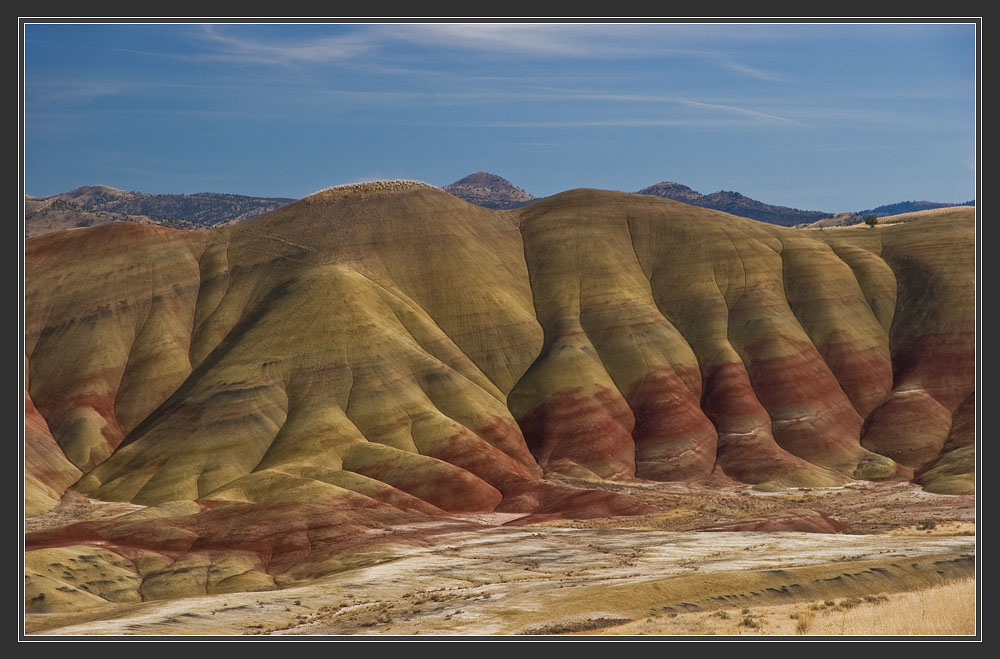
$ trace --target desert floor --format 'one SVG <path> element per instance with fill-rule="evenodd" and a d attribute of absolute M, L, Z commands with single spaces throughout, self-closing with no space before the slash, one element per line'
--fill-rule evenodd
<path fill-rule="evenodd" d="M 374 544 L 356 567 L 290 588 L 109 606 L 98 610 L 26 615 L 25 633 L 36 635 L 202 635 L 259 634 L 388 635 L 595 634 L 672 635 L 975 634 L 975 497 L 927 494 L 914 484 L 857 482 L 844 487 L 761 492 L 742 486 L 602 483 L 597 486 L 625 492 L 670 511 L 637 517 L 517 524 L 517 515 L 485 515 L 429 522 L 428 546 Z M 693 531 L 745 520 L 820 513 L 848 526 L 844 533 Z M 29 529 L 120 514 L 137 508 L 70 498 L 45 517 L 29 519 Z"/>

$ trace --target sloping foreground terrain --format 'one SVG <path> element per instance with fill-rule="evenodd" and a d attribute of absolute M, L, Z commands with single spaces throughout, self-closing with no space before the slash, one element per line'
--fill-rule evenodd
<path fill-rule="evenodd" d="M 657 482 L 788 488 L 838 488 L 857 480 L 913 481 L 931 492 L 969 494 L 974 484 L 974 221 L 932 218 L 892 226 L 811 233 L 782 228 L 668 200 L 594 190 L 573 190 L 512 211 L 484 210 L 423 184 L 397 182 L 331 188 L 247 223 L 198 232 L 124 223 L 58 232 L 31 239 L 26 244 L 26 505 L 29 515 L 50 515 L 26 535 L 26 607 L 29 612 L 85 611 L 149 600 L 286 587 L 371 562 L 389 540 L 396 546 L 438 546 L 442 533 L 476 532 L 483 524 L 660 515 L 671 506 L 641 493 Z M 835 519 L 808 512 L 776 520 L 767 517 L 715 530 L 842 531 Z M 68 496 L 118 503 L 120 515 L 71 524 L 57 516 Z"/>

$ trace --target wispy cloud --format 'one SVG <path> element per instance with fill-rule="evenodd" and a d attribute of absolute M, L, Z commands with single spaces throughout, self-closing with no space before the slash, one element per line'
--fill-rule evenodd
<path fill-rule="evenodd" d="M 515 55 L 552 55 L 564 57 L 592 57 L 598 55 L 606 55 L 616 52 L 620 54 L 630 50 L 627 41 L 621 45 L 614 45 L 619 36 L 627 36 L 631 26 L 603 26 L 542 24 L 430 24 L 417 26 L 396 26 L 386 33 L 398 40 L 429 46 Z"/>
<path fill-rule="evenodd" d="M 458 122 L 446 124 L 451 127 L 484 128 L 576 128 L 609 127 L 697 127 L 705 128 L 718 127 L 745 127 L 747 122 L 738 120 L 684 119 L 610 119 L 608 120 L 584 120 L 524 121 L 470 122 Z"/>
<path fill-rule="evenodd" d="M 436 24 L 398 25 L 359 25 L 347 32 L 327 36 L 267 41 L 247 36 L 237 36 L 234 29 L 210 25 L 200 25 L 200 36 L 211 52 L 200 54 L 204 58 L 231 62 L 288 64 L 307 63 L 343 63 L 393 47 L 408 44 L 443 50 L 462 50 L 519 56 L 532 55 L 579 57 L 606 54 L 611 50 L 624 54 L 634 47 L 628 45 L 609 50 L 607 31 L 588 27 L 542 24 Z M 598 37 L 602 43 L 594 43 Z"/>
<path fill-rule="evenodd" d="M 745 108 L 726 105 L 687 100 L 683 102 L 690 107 L 713 110 L 739 114 L 773 123 L 782 123 L 791 125 L 802 126 L 800 122 L 784 117 L 776 115 Z"/>
<path fill-rule="evenodd" d="M 673 25 L 595 24 L 450 23 L 446 24 L 421 24 L 355 25 L 350 31 L 326 36 L 276 40 L 248 36 L 245 31 L 221 26 L 199 25 L 199 36 L 209 51 L 193 54 L 200 59 L 251 64 L 332 64 L 349 65 L 361 63 L 383 73 L 438 74 L 443 72 L 375 61 L 378 55 L 388 59 L 391 49 L 409 45 L 419 46 L 427 50 L 458 51 L 508 58 L 540 57 L 548 58 L 602 59 L 697 58 L 744 76 L 771 81 L 784 81 L 784 76 L 749 65 L 720 50 L 706 49 L 698 45 L 702 26 Z"/>
<path fill-rule="evenodd" d="M 144 96 L 170 95 L 175 97 L 177 92 L 187 90 L 195 92 L 216 91 L 227 89 L 242 89 L 236 85 L 229 86 L 157 81 L 117 80 L 108 79 L 62 78 L 58 79 L 34 78 L 25 86 L 30 102 L 43 103 L 68 102 L 75 101 L 86 102 L 105 97 Z"/>
<path fill-rule="evenodd" d="M 366 54 L 378 46 L 381 40 L 368 33 L 352 33 L 278 42 L 267 42 L 262 40 L 235 36 L 212 25 L 201 25 L 199 34 L 214 51 L 200 56 L 221 61 L 245 63 L 275 63 L 279 64 L 322 63 L 351 60 Z"/>
<path fill-rule="evenodd" d="M 712 53 L 706 53 L 706 56 L 713 58 L 723 66 L 737 73 L 754 78 L 767 81 L 783 82 L 787 81 L 787 77 L 750 66 L 746 64 L 736 61 L 726 54 L 719 52 Z"/>
<path fill-rule="evenodd" d="M 799 121 L 775 114 L 733 105 L 706 102 L 680 97 L 650 94 L 631 94 L 582 90 L 552 89 L 532 91 L 495 91 L 491 90 L 460 92 L 411 92 L 377 91 L 323 90 L 325 94 L 333 97 L 370 103 L 406 104 L 423 103 L 434 104 L 550 102 L 557 101 L 589 101 L 619 104 L 627 103 L 642 104 L 673 104 L 695 109 L 732 113 L 767 122 L 801 126 Z"/>
<path fill-rule="evenodd" d="M 77 80 L 55 81 L 37 80 L 33 79 L 28 81 L 25 90 L 29 103 L 34 102 L 44 104 L 71 101 L 87 102 L 101 97 L 118 96 L 128 87 L 127 83 L 116 81 L 97 81 Z"/>

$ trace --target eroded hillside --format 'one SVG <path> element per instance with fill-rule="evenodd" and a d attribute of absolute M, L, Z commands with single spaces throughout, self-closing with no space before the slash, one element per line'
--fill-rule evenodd
<path fill-rule="evenodd" d="M 623 493 L 567 485 L 567 481 L 734 481 L 766 488 L 841 485 L 855 479 L 915 480 L 931 491 L 965 493 L 973 488 L 975 304 L 973 213 L 882 227 L 805 233 L 663 199 L 593 190 L 570 191 L 517 210 L 492 212 L 421 184 L 365 185 L 329 189 L 249 222 L 196 233 L 130 223 L 52 233 L 27 241 L 28 475 L 28 513 L 50 510 L 65 487 L 94 499 L 150 505 L 127 520 L 51 528 L 28 535 L 29 549 L 102 546 L 99 563 L 132 562 L 121 593 L 149 598 L 272 587 L 343 564 L 342 551 L 389 523 L 422 522 L 447 513 L 505 513 L 525 520 L 647 514 L 656 508 Z M 74 583 L 80 601 L 116 593 L 95 593 Z M 208 569 L 205 579 L 180 577 L 195 567 Z M 56 577 L 36 568 L 35 584 Z"/>

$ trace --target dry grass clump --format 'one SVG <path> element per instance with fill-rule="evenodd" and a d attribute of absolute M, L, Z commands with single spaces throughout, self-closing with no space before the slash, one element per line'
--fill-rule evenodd
<path fill-rule="evenodd" d="M 642 620 L 592 632 L 603 634 L 657 635 L 804 635 L 812 636 L 835 635 L 852 636 L 975 635 L 975 580 L 967 579 L 921 590 L 887 595 L 875 594 L 859 597 L 715 611 L 711 613 L 697 612 L 652 616 Z"/>
<path fill-rule="evenodd" d="M 333 186 L 316 192 L 308 196 L 325 195 L 339 196 L 349 194 L 368 194 L 382 192 L 400 191 L 415 187 L 435 188 L 421 181 L 398 179 L 388 180 L 370 181 Z"/>
<path fill-rule="evenodd" d="M 822 635 L 975 635 L 975 583 L 972 578 L 922 590 L 892 595 L 888 597 L 871 596 L 865 599 L 865 606 L 856 600 L 850 601 L 847 607 L 843 603 L 821 615 L 813 615 L 811 621 L 801 633 Z"/>
<path fill-rule="evenodd" d="M 940 521 L 925 519 L 904 527 L 897 528 L 890 531 L 888 535 L 899 536 L 972 536 L 976 534 L 976 528 L 975 523 L 962 521 Z"/>

